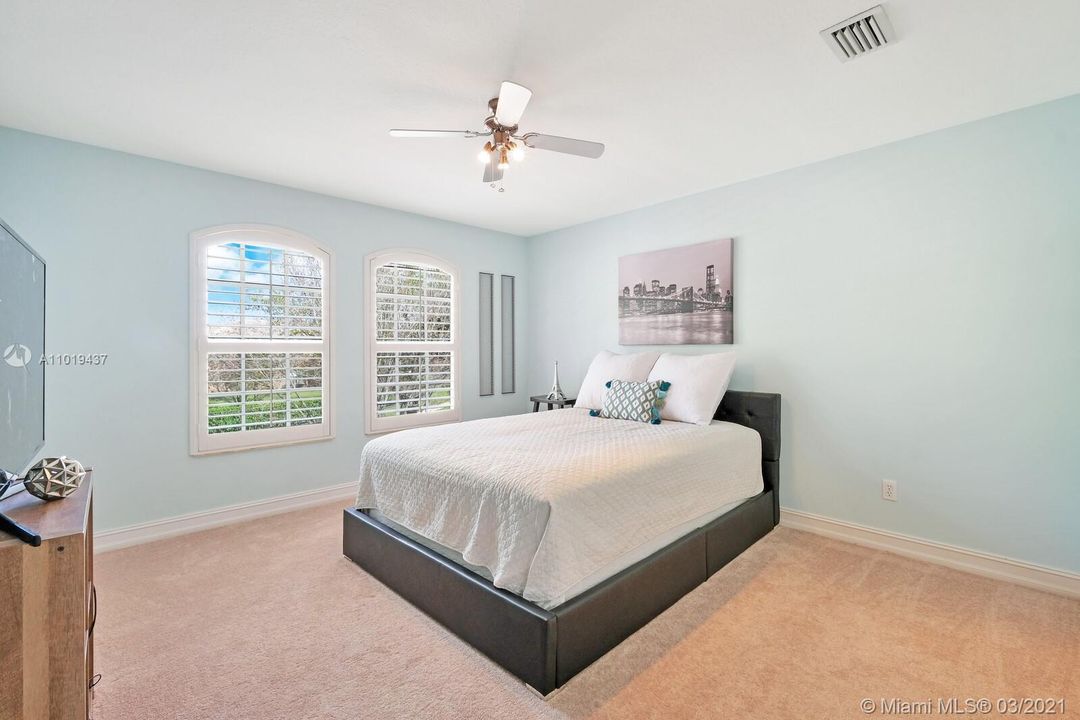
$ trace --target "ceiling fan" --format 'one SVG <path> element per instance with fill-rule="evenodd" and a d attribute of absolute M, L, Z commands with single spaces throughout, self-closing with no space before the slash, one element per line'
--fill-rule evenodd
<path fill-rule="evenodd" d="M 491 99 L 488 104 L 492 114 L 485 119 L 486 131 L 449 130 L 390 129 L 389 134 L 394 137 L 417 138 L 461 137 L 466 139 L 489 137 L 478 156 L 485 166 L 482 182 L 494 184 L 501 180 L 512 159 L 516 161 L 523 159 L 525 148 L 547 150 L 597 159 L 603 154 L 605 146 L 601 143 L 531 132 L 518 135 L 520 119 L 532 96 L 532 92 L 527 88 L 511 82 L 503 82 L 498 97 Z"/>

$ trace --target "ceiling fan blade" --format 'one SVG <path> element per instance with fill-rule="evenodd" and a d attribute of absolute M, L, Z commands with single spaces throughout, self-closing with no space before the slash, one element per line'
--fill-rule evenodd
<path fill-rule="evenodd" d="M 502 180 L 504 170 L 498 167 L 498 159 L 496 153 L 491 153 L 490 158 L 485 167 L 483 178 L 483 183 L 490 183 Z"/>
<path fill-rule="evenodd" d="M 547 150 L 586 157 L 595 159 L 600 157 L 605 149 L 604 144 L 600 143 L 537 133 L 528 133 L 521 138 L 527 147 Z"/>
<path fill-rule="evenodd" d="M 499 124 L 508 127 L 513 127 L 519 124 L 521 117 L 531 98 L 532 91 L 520 85 L 510 82 L 502 82 L 495 111 L 495 117 Z"/>
<path fill-rule="evenodd" d="M 458 130 L 433 130 L 411 129 L 392 129 L 388 131 L 392 137 L 407 138 L 428 138 L 457 137 L 472 138 L 480 135 L 474 131 Z"/>

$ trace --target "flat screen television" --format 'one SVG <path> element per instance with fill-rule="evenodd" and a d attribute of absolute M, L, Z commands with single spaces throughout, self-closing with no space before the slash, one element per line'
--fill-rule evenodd
<path fill-rule="evenodd" d="M 7 225 L 0 220 L 0 354 L 0 469 L 20 476 L 26 471 L 43 447 L 45 438 L 45 366 L 42 361 L 45 351 L 45 297 L 46 265 L 42 258 Z"/>

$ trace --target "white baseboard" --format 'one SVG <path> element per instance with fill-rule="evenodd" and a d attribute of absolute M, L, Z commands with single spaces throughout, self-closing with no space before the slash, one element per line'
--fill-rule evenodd
<path fill-rule="evenodd" d="M 781 509 L 781 525 L 863 546 L 869 547 L 983 576 L 1006 581 L 1032 588 L 1080 599 L 1080 574 L 1072 573 L 1003 557 L 881 530 L 801 511 Z"/>
<path fill-rule="evenodd" d="M 98 553 L 253 519 L 341 500 L 347 500 L 355 495 L 357 486 L 355 482 L 342 484 L 188 514 L 138 524 L 94 533 L 94 551 Z"/>
<path fill-rule="evenodd" d="M 1080 598 L 1080 575 L 999 556 L 881 530 L 801 511 L 781 509 L 781 525 L 788 527 L 980 575 L 1066 596 Z M 99 553 L 221 526 L 351 498 L 357 489 L 354 481 L 342 484 L 143 523 L 96 533 L 94 539 L 95 552 Z"/>

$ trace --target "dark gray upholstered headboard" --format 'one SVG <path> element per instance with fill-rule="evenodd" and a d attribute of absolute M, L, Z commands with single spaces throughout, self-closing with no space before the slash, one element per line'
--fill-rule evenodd
<path fill-rule="evenodd" d="M 781 396 L 778 394 L 727 390 L 714 417 L 718 420 L 740 424 L 755 430 L 760 434 L 762 443 L 762 467 L 765 490 L 773 489 L 774 524 L 779 523 L 779 486 L 780 482 L 779 465 L 781 442 Z"/>

